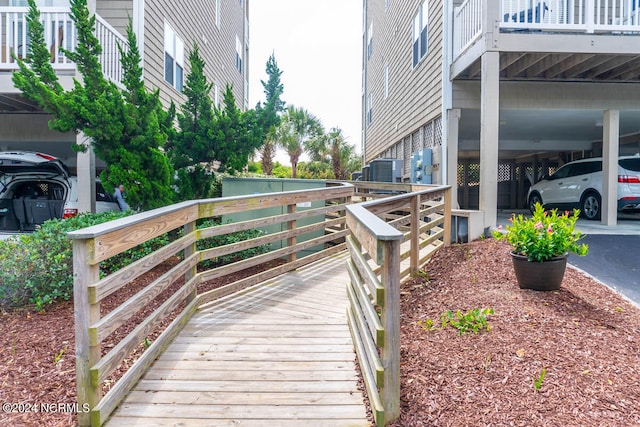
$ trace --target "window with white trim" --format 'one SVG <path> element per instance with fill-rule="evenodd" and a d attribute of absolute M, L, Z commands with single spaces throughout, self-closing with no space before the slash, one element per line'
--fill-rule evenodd
<path fill-rule="evenodd" d="M 368 60 L 371 57 L 373 48 L 373 22 L 371 22 L 368 29 L 367 36 L 367 56 Z"/>
<path fill-rule="evenodd" d="M 177 90 L 181 92 L 183 88 L 184 53 L 184 43 L 181 39 L 169 24 L 165 21 L 164 28 L 164 40 L 165 62 L 165 81 L 173 86 Z"/>
<path fill-rule="evenodd" d="M 384 69 L 383 82 L 384 88 L 383 86 L 384 99 L 388 98 L 389 90 L 389 68 L 387 64 L 385 64 Z"/>
<path fill-rule="evenodd" d="M 215 22 L 217 27 L 220 28 L 221 16 L 220 18 L 221 8 L 221 0 L 215 0 Z"/>
<path fill-rule="evenodd" d="M 388 10 L 389 6 L 390 0 L 385 0 L 385 13 Z"/>
<path fill-rule="evenodd" d="M 367 126 L 371 124 L 372 120 L 372 95 L 371 92 L 367 98 L 367 111 L 366 122 Z"/>
<path fill-rule="evenodd" d="M 217 108 L 219 108 L 220 102 L 220 97 L 219 99 L 220 94 L 219 90 L 219 86 L 216 82 L 214 85 L 214 106 Z"/>
<path fill-rule="evenodd" d="M 413 25 L 413 41 L 412 45 L 413 55 L 413 67 L 415 67 L 426 54 L 428 49 L 428 5 L 427 0 L 424 0 L 420 6 L 418 12 L 414 18 Z"/>
<path fill-rule="evenodd" d="M 236 68 L 240 74 L 241 73 L 242 73 L 243 66 L 242 62 L 243 58 L 242 53 L 242 44 L 239 38 L 236 34 Z"/>

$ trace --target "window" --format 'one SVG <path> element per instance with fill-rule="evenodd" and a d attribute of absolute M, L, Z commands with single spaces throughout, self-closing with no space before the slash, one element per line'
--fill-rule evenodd
<path fill-rule="evenodd" d="M 237 35 L 236 36 L 236 68 L 240 74 L 241 72 L 242 74 L 242 57 L 243 59 L 242 52 L 242 45 Z"/>
<path fill-rule="evenodd" d="M 367 125 L 371 124 L 372 120 L 372 94 L 369 94 L 368 98 L 367 96 L 367 110 L 366 123 Z"/>
<path fill-rule="evenodd" d="M 427 0 L 426 0 L 421 4 L 418 12 L 414 18 L 413 27 L 413 67 L 415 67 L 426 54 L 428 46 L 428 7 Z"/>
<path fill-rule="evenodd" d="M 220 28 L 220 24 L 221 20 L 220 13 L 221 7 L 220 9 L 221 0 L 215 0 L 215 22 L 217 27 Z"/>
<path fill-rule="evenodd" d="M 170 25 L 165 22 L 164 31 L 165 69 L 165 80 L 181 93 L 183 86 L 184 52 L 184 44 Z"/>
<path fill-rule="evenodd" d="M 371 22 L 368 29 L 367 36 L 367 56 L 368 60 L 371 56 L 372 54 L 373 44 L 372 46 L 373 30 L 373 22 Z"/>
<path fill-rule="evenodd" d="M 384 71 L 384 94 L 384 98 L 385 100 L 388 96 L 389 90 L 389 72 L 388 65 L 385 64 Z"/>
<path fill-rule="evenodd" d="M 389 6 L 390 0 L 385 0 L 385 13 L 388 10 Z"/>
<path fill-rule="evenodd" d="M 217 83 L 215 83 L 214 86 L 214 106 L 217 108 L 219 108 L 219 87 Z"/>

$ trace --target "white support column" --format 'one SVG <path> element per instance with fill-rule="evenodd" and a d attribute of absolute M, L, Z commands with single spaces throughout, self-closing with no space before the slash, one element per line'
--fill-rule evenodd
<path fill-rule="evenodd" d="M 86 152 L 77 152 L 77 173 L 78 195 L 78 213 L 87 212 L 95 213 L 96 209 L 95 200 L 96 200 L 95 189 L 96 172 L 95 165 L 95 156 L 91 144 L 91 140 L 82 133 L 78 133 L 76 137 L 76 143 L 87 147 Z M 91 16 L 95 15 L 97 8 L 97 0 L 87 0 L 87 8 Z M 76 68 L 76 78 L 81 81 L 82 77 Z"/>
<path fill-rule="evenodd" d="M 80 132 L 76 138 L 78 145 L 83 145 L 87 147 L 86 152 L 77 152 L 77 169 L 78 203 L 78 213 L 87 212 L 96 213 L 96 208 L 95 202 L 96 200 L 96 186 L 95 184 L 96 178 L 95 155 L 92 148 L 90 139 Z"/>
<path fill-rule="evenodd" d="M 452 209 L 459 209 L 458 196 L 458 152 L 459 122 L 461 114 L 461 109 L 449 109 L 447 112 L 447 139 L 446 143 L 447 151 L 447 156 L 446 160 L 447 166 L 447 175 L 445 184 L 450 185 L 451 187 L 452 201 Z"/>
<path fill-rule="evenodd" d="M 483 54 L 481 60 L 482 75 L 481 80 L 481 114 L 480 123 L 481 127 L 480 140 L 480 178 L 479 207 L 484 213 L 484 227 L 494 227 L 497 222 L 497 190 L 499 123 L 499 51 L 488 51 Z"/>
<path fill-rule="evenodd" d="M 619 141 L 619 110 L 605 110 L 603 118 L 603 173 L 601 210 L 601 223 L 611 227 L 617 225 L 617 191 L 618 169 Z"/>

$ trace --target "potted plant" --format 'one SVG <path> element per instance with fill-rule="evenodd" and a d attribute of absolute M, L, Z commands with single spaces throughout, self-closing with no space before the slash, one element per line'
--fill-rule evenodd
<path fill-rule="evenodd" d="M 559 215 L 556 209 L 545 211 L 541 204 L 536 203 L 532 218 L 525 218 L 522 214 L 514 215 L 510 218 L 511 225 L 507 225 L 503 231 L 500 227 L 494 234 L 495 238 L 507 240 L 512 247 L 512 258 L 517 280 L 520 288 L 540 290 L 559 290 L 566 267 L 566 262 L 570 252 L 582 257 L 588 253 L 588 245 L 578 243 L 583 236 L 581 232 L 574 228 L 579 215 L 579 210 L 574 210 L 572 214 L 567 211 Z"/>

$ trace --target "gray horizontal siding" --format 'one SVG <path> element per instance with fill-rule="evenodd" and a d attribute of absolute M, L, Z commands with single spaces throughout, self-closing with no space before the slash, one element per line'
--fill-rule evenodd
<path fill-rule="evenodd" d="M 412 64 L 412 43 L 413 19 L 422 0 L 414 0 L 407 2 L 390 2 L 390 9 L 384 12 L 384 2 L 369 2 L 367 29 L 370 21 L 374 20 L 373 56 L 367 61 L 365 56 L 367 70 L 366 95 L 373 92 L 373 121 L 366 129 L 366 162 L 377 157 L 391 146 L 441 114 L 442 100 L 442 31 L 443 25 L 442 2 L 433 0 L 429 2 L 428 51 L 426 57 L 413 69 Z M 389 68 L 389 96 L 384 100 L 384 66 L 386 62 Z"/>

